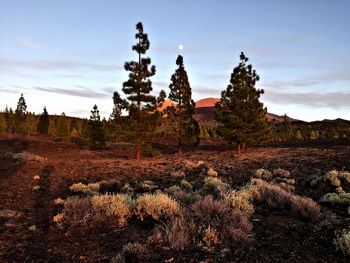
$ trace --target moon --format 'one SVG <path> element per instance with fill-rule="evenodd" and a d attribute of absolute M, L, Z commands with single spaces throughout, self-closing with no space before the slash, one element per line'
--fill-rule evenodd
<path fill-rule="evenodd" d="M 182 44 L 181 43 L 178 47 L 179 50 L 183 50 L 183 48 L 184 48 Z"/>

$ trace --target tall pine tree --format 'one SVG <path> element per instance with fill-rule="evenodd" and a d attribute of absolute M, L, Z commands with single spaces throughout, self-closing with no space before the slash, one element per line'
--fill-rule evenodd
<path fill-rule="evenodd" d="M 91 149 L 100 149 L 104 148 L 106 144 L 105 143 L 106 138 L 105 131 L 103 128 L 102 121 L 101 123 L 99 112 L 97 105 L 94 105 L 93 109 L 91 113 L 90 119 L 88 123 L 88 130 L 87 132 L 88 136 L 87 141 L 88 139 L 88 147 Z"/>
<path fill-rule="evenodd" d="M 240 56 L 240 62 L 238 66 L 233 69 L 233 73 L 231 75 L 230 83 L 224 91 L 222 91 L 220 101 L 215 104 L 216 110 L 214 115 L 214 119 L 222 123 L 218 130 L 225 140 L 230 143 L 237 142 L 238 154 L 241 154 L 241 148 L 245 148 L 246 143 L 261 143 L 267 139 L 270 124 L 266 116 L 267 110 L 259 100 L 260 96 L 264 93 L 264 90 L 255 88 L 256 82 L 259 81 L 259 77 L 251 65 L 247 65 L 248 58 L 242 52 Z"/>
<path fill-rule="evenodd" d="M 39 122 L 37 127 L 37 131 L 41 134 L 48 134 L 49 126 L 50 122 L 49 115 L 47 111 L 46 107 L 44 107 L 43 112 L 40 116 Z"/>
<path fill-rule="evenodd" d="M 150 66 L 152 60 L 148 57 L 143 57 L 150 46 L 148 35 L 144 33 L 143 26 L 140 22 L 135 26 L 138 32 L 135 36 L 137 43 L 132 48 L 138 55 L 138 61 L 126 62 L 124 67 L 126 71 L 129 71 L 129 79 L 123 83 L 123 87 L 122 89 L 127 99 L 125 100 L 121 98 L 118 92 L 115 92 L 113 97 L 115 105 L 113 112 L 114 117 L 119 115 L 122 109 L 128 113 L 128 117 L 120 119 L 120 124 L 125 127 L 122 129 L 127 132 L 127 136 L 129 140 L 135 143 L 136 158 L 140 160 L 140 148 L 143 142 L 143 139 L 153 133 L 156 126 L 160 124 L 160 113 L 156 111 L 157 106 L 163 102 L 166 95 L 164 91 L 161 91 L 158 98 L 157 98 L 149 93 L 153 90 L 150 78 L 156 74 L 156 69 L 154 65 Z"/>
<path fill-rule="evenodd" d="M 176 103 L 176 106 L 169 106 L 166 110 L 167 114 L 167 118 L 171 123 L 170 127 L 171 127 L 177 139 L 178 143 L 178 153 L 181 154 L 183 149 L 183 146 L 187 144 L 199 144 L 199 126 L 197 122 L 193 117 L 194 112 L 195 108 L 195 103 L 192 99 L 192 92 L 188 78 L 187 73 L 185 69 L 183 61 L 183 57 L 179 55 L 176 60 L 176 64 L 178 67 L 175 72 L 171 77 L 171 83 L 169 86 L 170 92 L 168 98 L 172 101 Z"/>
<path fill-rule="evenodd" d="M 24 123 L 26 119 L 27 111 L 27 106 L 24 98 L 23 93 L 22 93 L 19 99 L 16 110 L 15 111 L 15 116 L 14 120 L 15 124 L 15 131 L 19 133 L 23 133 L 25 131 L 25 127 Z"/>

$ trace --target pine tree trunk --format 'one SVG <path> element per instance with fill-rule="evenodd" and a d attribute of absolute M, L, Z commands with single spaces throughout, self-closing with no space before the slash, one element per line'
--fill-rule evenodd
<path fill-rule="evenodd" d="M 140 154 L 141 156 L 140 151 L 140 144 L 137 144 L 136 149 L 136 159 L 139 160 L 140 160 Z"/>
<path fill-rule="evenodd" d="M 183 150 L 181 138 L 179 138 L 178 145 L 178 154 L 182 154 L 182 150 Z"/>
<path fill-rule="evenodd" d="M 241 153 L 241 144 L 239 143 L 237 147 L 237 150 L 239 156 Z"/>
<path fill-rule="evenodd" d="M 244 143 L 246 142 L 242 143 L 242 152 L 246 152 L 246 143 Z"/>

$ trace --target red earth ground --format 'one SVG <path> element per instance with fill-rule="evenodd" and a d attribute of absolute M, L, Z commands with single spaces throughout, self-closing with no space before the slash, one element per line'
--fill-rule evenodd
<path fill-rule="evenodd" d="M 195 150 L 178 156 L 171 146 L 160 144 L 155 145 L 164 153 L 162 157 L 148 158 L 138 161 L 115 145 L 103 151 L 82 150 L 74 143 L 56 143 L 50 137 L 0 134 L 0 262 L 109 262 L 122 248 L 127 242 L 137 242 L 144 243 L 152 233 L 155 222 L 142 223 L 138 220 L 132 220 L 127 227 L 121 228 L 116 227 L 94 228 L 82 231 L 78 229 L 61 229 L 53 221 L 53 217 L 62 210 L 52 202 L 57 198 L 66 198 L 72 194 L 69 190 L 70 185 L 78 182 L 89 183 L 114 179 L 122 185 L 127 182 L 134 185 L 145 180 L 151 180 L 162 189 L 179 183 L 182 179 L 171 175 L 176 171 L 181 170 L 186 160 L 196 162 L 201 160 L 216 170 L 221 178 L 235 188 L 247 183 L 256 169 L 262 168 L 270 170 L 281 168 L 289 171 L 296 180 L 295 193 L 311 197 L 317 202 L 319 197 L 306 186 L 311 177 L 320 176 L 331 170 L 350 170 L 350 141 L 346 140 L 286 146 L 254 148 L 248 148 L 248 152 L 238 157 L 231 158 L 229 149 L 216 145 L 204 145 Z M 217 251 L 211 252 L 202 251 L 196 248 L 190 248 L 179 252 L 168 250 L 153 252 L 145 256 L 140 262 L 206 262 L 349 262 L 347 258 L 334 249 L 332 242 L 336 234 L 349 226 L 349 219 L 344 215 L 333 216 L 331 220 L 315 225 L 279 211 L 270 211 L 257 206 L 252 217 L 253 230 L 250 241 L 241 248 L 224 256 Z M 44 162 L 33 161 L 19 162 L 11 158 L 9 153 L 19 153 L 25 151 L 47 158 Z M 192 182 L 198 180 L 194 174 L 185 179 Z M 323 207 L 322 213 L 332 213 L 331 208 Z M 28 229 L 33 225 L 37 226 L 35 232 Z M 35 185 L 40 185 L 39 191 L 32 190 Z M 33 180 L 36 175 L 40 175 L 40 180 Z"/>

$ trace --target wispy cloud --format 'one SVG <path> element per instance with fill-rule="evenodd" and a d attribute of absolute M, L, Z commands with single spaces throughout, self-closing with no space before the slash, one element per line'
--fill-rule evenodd
<path fill-rule="evenodd" d="M 49 87 L 34 87 L 34 89 L 41 91 L 59 94 L 73 96 L 91 98 L 103 98 L 101 99 L 107 98 L 111 98 L 112 95 L 108 92 L 108 94 L 106 91 L 102 92 L 98 92 L 82 86 L 78 85 L 76 86 L 75 86 L 70 89 L 59 88 Z"/>
<path fill-rule="evenodd" d="M 0 58 L 0 70 L 6 71 L 7 70 L 11 70 L 11 68 L 23 69 L 34 70 L 63 70 L 76 69 L 81 68 L 95 71 L 110 72 L 118 71 L 123 69 L 123 67 L 114 65 L 96 64 L 83 62 L 73 61 L 50 61 L 28 60 L 18 60 L 12 59 Z"/>
<path fill-rule="evenodd" d="M 54 51 L 58 51 L 58 49 L 56 48 L 51 47 L 47 45 L 37 43 L 30 40 L 26 38 L 20 38 L 19 40 L 20 44 L 26 47 L 33 49 L 44 49 Z"/>
<path fill-rule="evenodd" d="M 246 32 L 258 35 L 269 37 L 278 38 L 290 41 L 290 40 L 304 43 L 307 42 L 313 43 L 317 42 L 321 42 L 323 39 L 317 36 L 300 34 L 301 33 L 292 32 L 277 30 L 246 30 Z"/>
<path fill-rule="evenodd" d="M 350 92 L 336 92 L 322 93 L 314 92 L 304 93 L 282 92 L 277 92 L 269 89 L 265 90 L 265 94 L 263 96 L 263 100 L 276 104 L 287 105 L 301 105 L 313 108 L 324 108 L 343 109 L 350 108 Z"/>
<path fill-rule="evenodd" d="M 9 93 L 18 93 L 22 92 L 27 89 L 26 88 L 21 86 L 16 85 L 12 85 L 8 87 L 4 87 L 0 86 L 0 92 Z"/>

